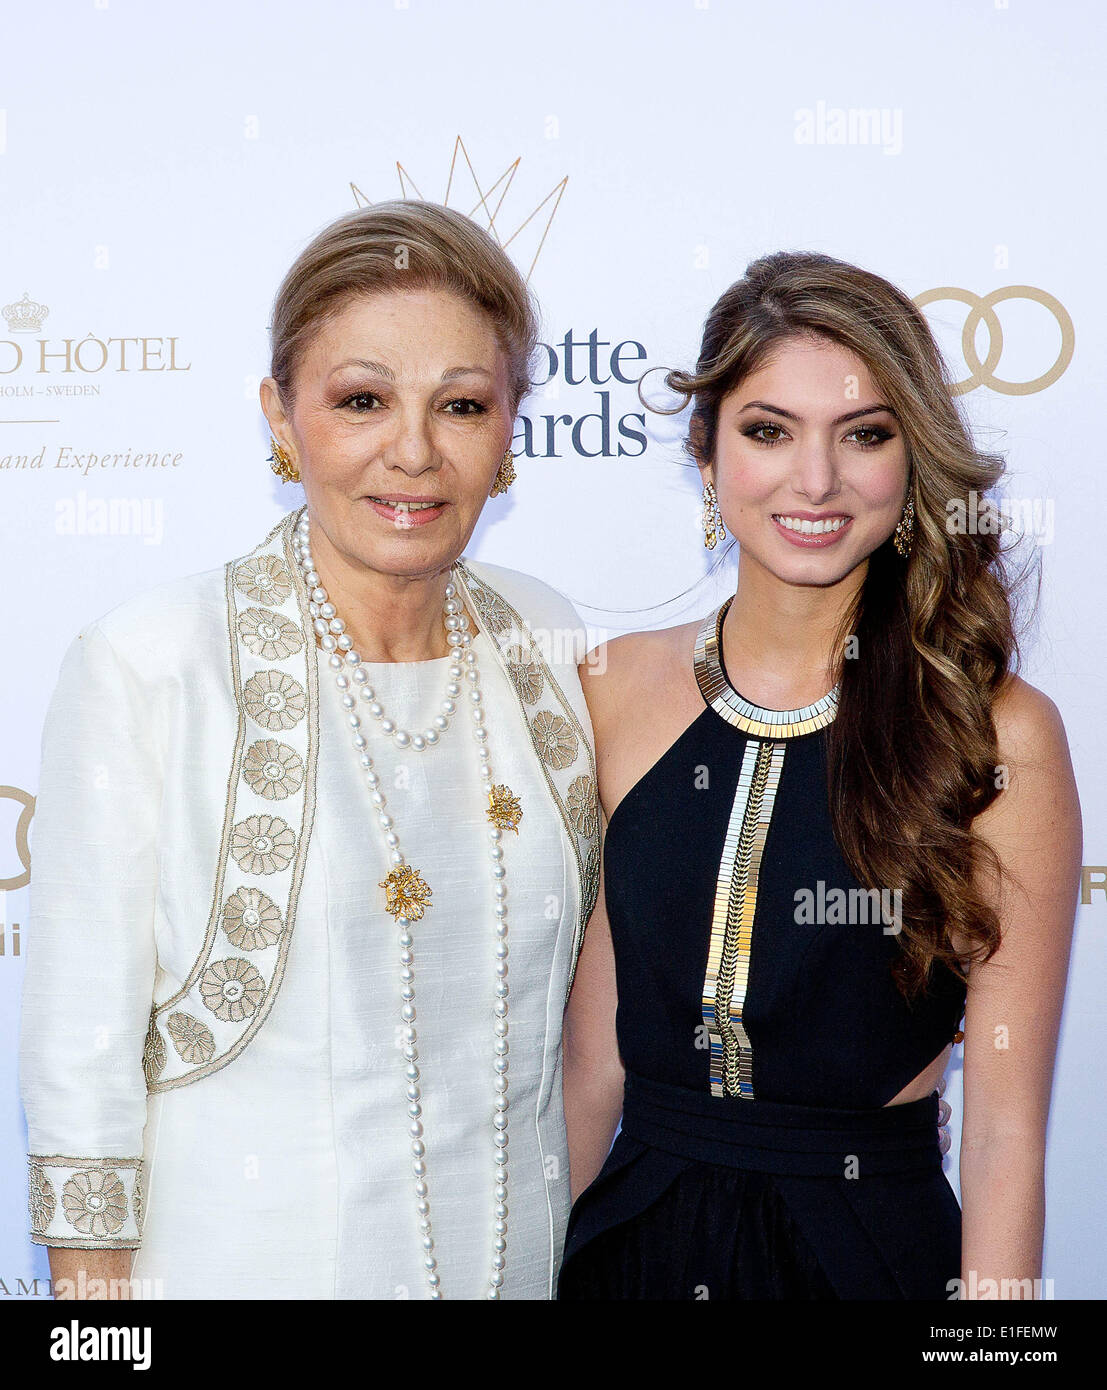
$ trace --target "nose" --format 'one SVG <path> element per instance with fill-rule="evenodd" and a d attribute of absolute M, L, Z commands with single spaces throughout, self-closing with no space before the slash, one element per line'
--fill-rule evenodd
<path fill-rule="evenodd" d="M 395 469 L 413 477 L 429 470 L 436 471 L 441 462 L 433 441 L 425 413 L 418 403 L 410 403 L 398 407 L 394 416 L 394 428 L 386 442 L 383 452 L 383 461 L 386 467 Z"/>
<path fill-rule="evenodd" d="M 794 456 L 795 469 L 792 482 L 794 492 L 816 505 L 820 504 L 836 496 L 840 490 L 840 477 L 832 446 L 828 441 L 812 438 L 804 443 Z"/>

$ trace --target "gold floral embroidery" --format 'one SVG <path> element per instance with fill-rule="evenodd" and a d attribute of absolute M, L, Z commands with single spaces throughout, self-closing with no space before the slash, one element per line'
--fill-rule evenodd
<path fill-rule="evenodd" d="M 168 1017 L 167 1027 L 177 1053 L 186 1063 L 194 1064 L 208 1063 L 214 1055 L 216 1047 L 214 1037 L 211 1030 L 190 1015 L 180 1012 L 175 1012 Z"/>
<path fill-rule="evenodd" d="M 29 1173 L 29 1206 L 32 1231 L 38 1234 L 45 1233 L 56 1211 L 56 1197 L 54 1189 L 41 1164 L 31 1161 Z"/>
<path fill-rule="evenodd" d="M 243 777 L 256 793 L 267 799 L 283 799 L 299 790 L 304 778 L 304 763 L 296 750 L 273 739 L 256 741 L 248 750 L 244 760 Z"/>
<path fill-rule="evenodd" d="M 141 1233 L 143 1225 L 144 1211 L 144 1198 L 141 1168 L 135 1174 L 132 1198 L 132 1208 L 135 1218 L 137 1230 Z"/>
<path fill-rule="evenodd" d="M 127 1202 L 124 1184 L 115 1171 L 86 1170 L 73 1175 L 65 1184 L 62 1191 L 63 1212 L 67 1222 L 84 1235 L 97 1237 L 112 1236 L 123 1227 L 127 1216 Z"/>
<path fill-rule="evenodd" d="M 586 916 L 590 915 L 598 896 L 598 889 L 600 877 L 600 852 L 598 843 L 593 843 L 589 849 L 582 877 L 582 899 Z"/>
<path fill-rule="evenodd" d="M 263 814 L 249 817 L 233 827 L 231 853 L 244 873 L 269 874 L 285 869 L 292 860 L 295 848 L 295 836 L 285 821 L 278 817 Z"/>
<path fill-rule="evenodd" d="M 280 910 L 270 897 L 256 889 L 241 887 L 224 903 L 222 914 L 224 929 L 230 942 L 239 949 L 250 950 L 266 949 L 277 941 L 283 929 Z"/>
<path fill-rule="evenodd" d="M 306 696 L 303 686 L 292 677 L 276 669 L 257 673 L 245 682 L 243 689 L 245 707 L 251 718 L 260 725 L 272 731 L 282 731 L 292 728 L 303 718 L 306 711 Z"/>
<path fill-rule="evenodd" d="M 577 777 L 569 786 L 566 801 L 571 824 L 580 835 L 590 838 L 597 833 L 598 819 L 595 779 L 586 774 Z"/>
<path fill-rule="evenodd" d="M 553 769 L 562 769 L 571 765 L 576 759 L 579 745 L 577 737 L 567 719 L 544 709 L 538 713 L 532 722 L 532 728 L 543 760 Z"/>
<path fill-rule="evenodd" d="M 292 579 L 285 565 L 276 556 L 267 555 L 254 559 L 246 560 L 235 569 L 235 586 L 252 601 L 273 604 L 281 604 L 289 597 L 293 588 Z"/>
<path fill-rule="evenodd" d="M 528 704 L 534 704 L 541 696 L 545 683 L 541 668 L 534 662 L 527 658 L 520 646 L 511 646 L 505 653 L 505 658 L 508 664 L 508 672 L 522 700 Z"/>
<path fill-rule="evenodd" d="M 205 1006 L 224 1022 L 239 1022 L 253 1015 L 266 994 L 264 980 L 256 968 L 244 959 L 234 957 L 213 962 L 204 972 L 200 979 L 200 993 Z"/>
<path fill-rule="evenodd" d="M 147 1085 L 152 1087 L 164 1069 L 167 1059 L 167 1055 L 164 1040 L 156 1025 L 156 1010 L 152 1011 L 143 1051 L 143 1068 Z"/>
<path fill-rule="evenodd" d="M 511 611 L 500 595 L 484 587 L 471 573 L 467 572 L 468 585 L 472 596 L 482 618 L 488 628 L 494 633 L 502 633 L 512 626 L 512 616 Z"/>
<path fill-rule="evenodd" d="M 219 838 L 219 850 L 203 943 L 175 992 L 155 1005 L 166 1061 L 149 1086 L 152 1094 L 189 1084 L 225 1066 L 242 1052 L 265 1020 L 278 992 L 296 919 L 307 850 L 316 813 L 315 773 L 318 753 L 317 667 L 307 592 L 297 578 L 295 526 L 304 514 L 301 508 L 278 522 L 255 552 L 224 565 L 223 578 L 230 684 L 237 708 L 232 761 Z M 236 974 L 236 984 L 204 975 L 219 958 L 245 956 L 256 967 L 258 978 Z M 242 1015 L 239 1022 L 215 1021 L 212 1013 L 224 1009 Z M 151 1076 L 158 1061 L 158 1044 L 151 1038 Z M 254 875 L 265 876 L 266 895 Z M 241 987 L 244 1003 L 232 997 Z M 296 579 L 283 598 L 289 576 Z"/>
<path fill-rule="evenodd" d="M 237 628 L 242 641 L 254 655 L 266 660 L 283 660 L 300 651 L 303 646 L 304 640 L 301 629 L 286 617 L 269 610 L 252 608 L 247 610 L 238 618 Z"/>

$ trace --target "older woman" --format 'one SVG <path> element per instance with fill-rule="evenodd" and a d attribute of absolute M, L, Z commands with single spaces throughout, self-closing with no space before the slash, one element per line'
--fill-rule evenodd
<path fill-rule="evenodd" d="M 129 600 L 83 630 L 67 651 L 44 731 L 22 1036 L 22 1085 L 28 1121 L 33 1240 L 49 1247 L 55 1278 L 127 1277 L 159 1281 L 167 1298 L 550 1298 L 570 1204 L 560 1065 L 562 1012 L 598 877 L 595 770 L 576 666 L 584 647 L 572 607 L 537 580 L 461 558 L 485 503 L 513 479 L 510 442 L 537 330 L 527 290 L 507 256 L 468 218 L 429 203 L 395 202 L 352 213 L 326 228 L 296 260 L 276 297 L 270 375 L 260 389 L 280 476 L 302 482 L 307 499 L 245 556 Z"/>

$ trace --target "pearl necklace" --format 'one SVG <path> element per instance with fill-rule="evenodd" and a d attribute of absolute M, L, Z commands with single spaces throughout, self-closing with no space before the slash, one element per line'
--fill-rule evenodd
<path fill-rule="evenodd" d="M 384 715 L 356 651 L 319 578 L 311 555 L 308 514 L 306 508 L 296 526 L 292 546 L 310 594 L 309 612 L 336 679 L 355 748 L 386 843 L 392 870 L 380 886 L 386 887 L 386 907 L 399 927 L 402 1035 L 412 1169 L 425 1276 L 431 1299 L 443 1297 L 431 1223 L 417 1043 L 412 922 L 421 919 L 433 893 L 416 869 L 406 864 L 367 745 L 346 671 L 350 667 L 362 701 L 399 748 L 434 746 L 455 710 L 463 676 L 468 683 L 480 779 L 489 796 L 490 855 L 494 897 L 495 962 L 493 1072 L 494 1215 L 491 1266 L 486 1297 L 498 1301 L 503 1284 L 506 1261 L 508 1158 L 508 936 L 503 829 L 516 829 L 523 812 L 507 787 L 493 784 L 476 654 L 472 649 L 468 620 L 451 579 L 445 590 L 444 621 L 453 658 L 442 713 L 421 736 L 409 734 Z"/>
<path fill-rule="evenodd" d="M 352 662 L 354 681 L 361 687 L 360 694 L 370 715 L 379 722 L 383 732 L 391 737 L 397 747 L 421 752 L 437 744 L 457 709 L 456 701 L 461 695 L 461 671 L 455 662 L 450 669 L 450 679 L 439 713 L 421 733 L 413 733 L 398 726 L 386 713 L 368 682 L 370 678 L 358 659 Z M 300 560 L 305 582 L 310 592 L 313 626 L 323 648 L 333 657 L 337 653 L 348 658 L 353 642 L 346 632 L 346 624 L 338 615 L 308 554 L 306 566 L 301 551 Z M 444 619 L 447 632 L 463 632 L 469 621 L 449 592 L 444 607 Z M 343 692 L 349 691 L 349 679 L 338 683 Z M 307 531 L 300 523 L 298 534 L 302 528 L 305 550 Z M 353 708 L 356 702 L 352 700 L 347 708 Z"/>

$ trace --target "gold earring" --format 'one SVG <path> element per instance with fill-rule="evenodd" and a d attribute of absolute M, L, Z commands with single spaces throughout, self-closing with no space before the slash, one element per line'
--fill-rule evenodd
<path fill-rule="evenodd" d="M 273 472 L 284 482 L 300 482 L 300 474 L 288 454 L 271 434 L 271 454 L 270 459 Z"/>
<path fill-rule="evenodd" d="M 513 451 L 509 448 L 505 453 L 495 476 L 489 497 L 495 497 L 506 492 L 517 476 L 513 465 L 514 461 Z"/>
<path fill-rule="evenodd" d="M 707 549 L 714 549 L 718 542 L 726 538 L 726 531 L 718 504 L 716 492 L 713 484 L 709 481 L 704 486 L 702 523 L 705 535 L 704 544 Z"/>
<path fill-rule="evenodd" d="M 910 551 L 913 539 L 914 523 L 914 514 L 913 499 L 909 497 L 904 507 L 903 512 L 894 532 L 893 541 L 896 550 L 901 557 L 906 557 Z"/>

